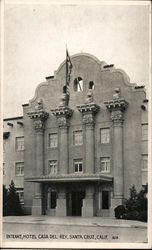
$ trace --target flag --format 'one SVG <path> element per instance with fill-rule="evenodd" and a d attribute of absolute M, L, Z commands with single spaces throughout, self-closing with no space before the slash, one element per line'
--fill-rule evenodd
<path fill-rule="evenodd" d="M 66 92 L 69 96 L 70 94 L 69 89 L 70 79 L 72 68 L 72 64 L 70 56 L 67 47 L 66 49 Z"/>

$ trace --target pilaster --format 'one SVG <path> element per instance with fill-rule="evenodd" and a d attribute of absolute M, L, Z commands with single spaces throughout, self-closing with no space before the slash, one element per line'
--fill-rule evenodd
<path fill-rule="evenodd" d="M 35 106 L 34 110 L 32 110 L 29 112 L 28 113 L 29 117 L 33 120 L 33 123 L 36 134 L 35 140 L 36 150 L 36 158 L 35 175 L 38 176 L 43 175 L 44 169 L 44 137 L 45 121 L 46 121 L 48 117 L 48 113 L 44 111 L 43 106 L 42 100 L 39 100 L 38 103 L 39 104 Z M 42 187 L 40 183 L 35 183 L 35 192 L 33 201 L 32 212 L 33 215 L 41 215 L 42 213 Z"/>
<path fill-rule="evenodd" d="M 128 104 L 125 100 L 124 98 L 120 98 L 120 92 L 119 88 L 115 88 L 115 93 L 112 100 L 105 102 L 105 104 L 111 115 L 111 119 L 113 122 L 113 161 L 114 181 L 114 190 L 112 202 L 112 206 L 117 204 L 118 205 L 122 203 L 123 196 L 124 194 L 124 171 L 123 150 L 123 129 L 124 113 L 127 108 Z"/>
<path fill-rule="evenodd" d="M 60 174 L 64 174 L 68 173 L 68 164 L 69 160 L 68 157 L 69 152 L 68 147 L 69 149 L 68 140 L 68 130 L 70 123 L 70 117 L 72 116 L 72 112 L 73 112 L 70 108 L 62 106 L 61 106 L 57 108 L 52 110 L 52 114 L 56 116 L 58 126 L 60 130 L 60 138 L 59 153 L 59 157 L 60 161 L 59 162 L 59 172 Z"/>
<path fill-rule="evenodd" d="M 96 114 L 99 110 L 99 106 L 92 102 L 90 103 L 88 103 L 77 106 L 78 110 L 82 113 L 82 121 L 85 127 L 86 139 L 86 172 L 89 173 L 94 173 L 94 135 L 95 117 Z"/>

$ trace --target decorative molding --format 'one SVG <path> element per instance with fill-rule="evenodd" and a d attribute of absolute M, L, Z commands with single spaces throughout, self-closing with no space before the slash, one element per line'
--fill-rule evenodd
<path fill-rule="evenodd" d="M 88 126 L 91 127 L 92 129 L 94 128 L 95 120 L 95 115 L 99 110 L 99 106 L 96 104 L 92 102 L 93 103 L 88 103 L 80 105 L 77 106 L 78 110 L 82 113 L 82 120 L 83 124 L 87 125 L 88 128 Z"/>
<path fill-rule="evenodd" d="M 53 109 L 51 110 L 52 114 L 56 116 L 58 125 L 61 129 L 62 127 L 64 128 L 69 126 L 69 118 L 72 116 L 73 110 L 67 107 L 66 107 L 62 106 L 64 107 L 59 107 L 55 109 Z"/>
<path fill-rule="evenodd" d="M 35 110 L 33 110 L 27 113 L 30 118 L 34 120 L 34 127 L 36 132 L 43 132 L 45 127 L 45 122 L 47 119 L 49 115 L 48 113 L 43 110 L 43 104 L 42 100 L 38 100 L 36 107 L 35 105 Z"/>

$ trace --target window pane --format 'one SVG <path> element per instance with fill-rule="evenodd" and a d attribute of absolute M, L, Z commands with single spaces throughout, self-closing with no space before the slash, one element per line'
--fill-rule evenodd
<path fill-rule="evenodd" d="M 49 174 L 57 174 L 57 161 L 55 160 L 50 160 L 49 163 Z"/>
<path fill-rule="evenodd" d="M 24 150 L 24 137 L 16 137 L 16 149 L 17 151 L 21 151 Z"/>
<path fill-rule="evenodd" d="M 109 143 L 110 141 L 110 129 L 108 128 L 103 128 L 105 129 L 101 129 L 101 143 Z"/>
<path fill-rule="evenodd" d="M 103 157 L 102 159 L 101 157 L 100 167 L 100 171 L 103 172 L 110 172 L 110 158 L 108 157 Z"/>
<path fill-rule="evenodd" d="M 82 131 L 74 131 L 74 136 L 73 134 L 74 138 L 74 145 L 82 145 L 83 144 L 83 140 Z"/>
<path fill-rule="evenodd" d="M 58 143 L 58 137 L 57 136 L 59 135 L 55 134 L 50 134 L 49 137 L 49 147 L 52 148 L 57 147 Z"/>
<path fill-rule="evenodd" d="M 77 172 L 82 172 L 83 170 L 83 166 L 82 161 L 78 160 L 79 161 L 74 161 L 74 171 Z"/>
<path fill-rule="evenodd" d="M 148 124 L 143 124 L 142 127 L 142 140 L 148 140 Z"/>
<path fill-rule="evenodd" d="M 16 163 L 15 170 L 15 175 L 18 176 L 24 176 L 24 163 Z"/>
<path fill-rule="evenodd" d="M 142 169 L 147 170 L 148 166 L 148 155 L 143 155 L 142 158 Z"/>

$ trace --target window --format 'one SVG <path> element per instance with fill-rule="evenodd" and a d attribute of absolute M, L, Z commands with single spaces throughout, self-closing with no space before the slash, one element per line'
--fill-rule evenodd
<path fill-rule="evenodd" d="M 142 170 L 147 170 L 148 168 L 148 155 L 142 155 Z"/>
<path fill-rule="evenodd" d="M 57 174 L 57 160 L 49 160 L 49 174 Z"/>
<path fill-rule="evenodd" d="M 15 175 L 18 176 L 24 176 L 24 163 L 22 162 L 17 162 L 15 168 Z"/>
<path fill-rule="evenodd" d="M 82 160 L 74 160 L 74 169 L 75 173 L 78 173 L 83 171 L 83 167 Z"/>
<path fill-rule="evenodd" d="M 3 152 L 5 152 L 6 148 L 6 144 L 4 140 L 3 142 Z"/>
<path fill-rule="evenodd" d="M 73 134 L 73 143 L 75 146 L 80 145 L 84 144 L 83 143 L 83 136 L 82 131 L 74 131 Z"/>
<path fill-rule="evenodd" d="M 109 209 L 109 191 L 102 191 L 102 209 Z"/>
<path fill-rule="evenodd" d="M 142 140 L 148 140 L 148 124 L 142 124 Z"/>
<path fill-rule="evenodd" d="M 16 137 L 16 151 L 23 151 L 24 149 L 24 137 Z"/>
<path fill-rule="evenodd" d="M 100 171 L 103 172 L 110 172 L 110 158 L 108 157 L 102 157 L 101 160 Z"/>
<path fill-rule="evenodd" d="M 23 189 L 17 189 L 17 192 L 19 196 L 20 203 L 23 204 L 24 202 L 24 193 Z"/>
<path fill-rule="evenodd" d="M 90 90 L 94 90 L 94 83 L 95 82 L 91 81 L 89 83 L 89 88 Z"/>
<path fill-rule="evenodd" d="M 55 209 L 56 207 L 57 199 L 57 195 L 56 191 L 51 191 L 50 200 L 50 207 L 51 209 Z"/>
<path fill-rule="evenodd" d="M 79 92 L 83 91 L 83 79 L 81 77 L 77 77 L 76 79 L 75 77 L 74 84 L 74 91 Z"/>
<path fill-rule="evenodd" d="M 7 175 L 6 174 L 6 167 L 4 162 L 3 164 L 3 176 Z"/>
<path fill-rule="evenodd" d="M 105 144 L 110 142 L 110 129 L 108 128 L 103 128 L 101 129 L 100 130 L 100 139 L 101 143 L 105 143 Z"/>
<path fill-rule="evenodd" d="M 49 134 L 49 147 L 52 148 L 56 148 L 58 145 L 58 134 L 54 133 L 53 134 Z"/>

